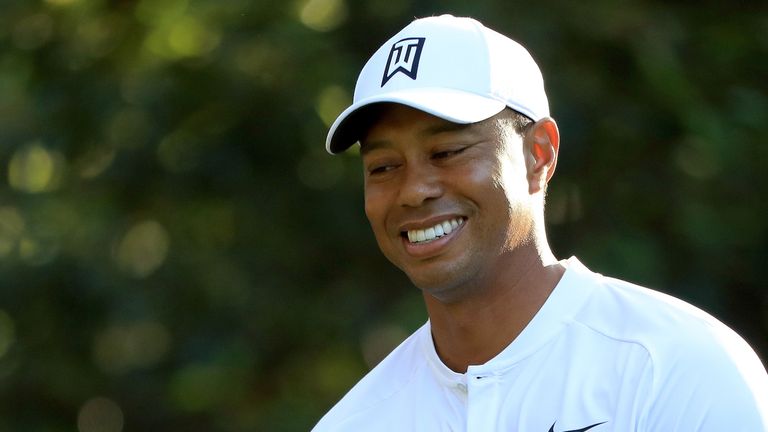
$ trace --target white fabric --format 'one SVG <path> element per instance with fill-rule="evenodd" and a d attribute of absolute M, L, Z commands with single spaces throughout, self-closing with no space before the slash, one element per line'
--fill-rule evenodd
<path fill-rule="evenodd" d="M 348 136 L 345 132 L 347 119 L 362 107 L 379 102 L 392 102 L 407 105 L 456 123 L 474 123 L 491 117 L 507 106 L 535 120 L 548 116 L 549 108 L 542 75 L 535 61 L 523 46 L 473 19 L 444 15 L 415 20 L 387 41 L 375 52 L 362 69 L 357 81 L 352 105 L 342 112 L 331 126 L 326 141 L 326 149 L 331 153 L 342 152 L 360 137 Z M 424 91 L 429 91 L 429 97 L 425 97 Z"/>
<path fill-rule="evenodd" d="M 367 431 L 464 431 L 575 432 L 587 429 L 591 432 L 684 432 L 768 432 L 768 376 L 758 357 L 742 338 L 708 314 L 680 300 L 652 290 L 590 272 L 575 257 L 563 262 L 568 268 L 559 284 L 529 325 L 504 351 L 483 365 L 471 366 L 465 375 L 451 371 L 440 360 L 435 351 L 428 322 L 407 339 L 365 377 L 314 427 L 314 432 Z"/>

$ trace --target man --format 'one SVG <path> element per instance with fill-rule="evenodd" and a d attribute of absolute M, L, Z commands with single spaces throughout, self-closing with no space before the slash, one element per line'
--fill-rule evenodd
<path fill-rule="evenodd" d="M 315 427 L 315 431 L 468 431 L 575 432 L 768 431 L 768 376 L 756 354 L 741 338 L 716 319 L 690 305 L 666 295 L 591 272 L 575 258 L 558 262 L 550 250 L 544 230 L 544 194 L 555 168 L 560 141 L 558 129 L 549 112 L 542 76 L 534 60 L 522 46 L 472 19 L 443 16 L 416 20 L 384 44 L 370 59 L 359 76 L 353 104 L 333 123 L 327 139 L 328 152 L 337 153 L 360 141 L 365 180 L 365 210 L 381 251 L 422 291 L 430 320 L 399 346 L 352 389 Z"/>

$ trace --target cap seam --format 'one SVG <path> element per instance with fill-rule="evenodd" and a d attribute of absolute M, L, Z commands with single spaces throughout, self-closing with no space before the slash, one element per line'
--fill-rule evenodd
<path fill-rule="evenodd" d="M 492 78 L 491 72 L 493 68 L 491 63 L 494 61 L 490 54 L 489 45 L 489 41 L 486 34 L 484 30 L 484 26 L 477 20 L 471 19 L 475 32 L 480 34 L 479 35 L 482 40 L 482 46 L 486 60 L 486 71 L 487 79 L 486 81 L 487 89 L 486 93 L 494 96 L 494 98 L 499 99 L 495 93 L 496 92 L 492 92 Z M 504 101 L 506 105 L 506 100 L 504 100 Z"/>

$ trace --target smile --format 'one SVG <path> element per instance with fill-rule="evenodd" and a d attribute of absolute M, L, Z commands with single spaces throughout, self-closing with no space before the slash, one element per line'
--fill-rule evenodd
<path fill-rule="evenodd" d="M 434 240 L 449 234 L 460 227 L 465 221 L 461 218 L 453 218 L 455 219 L 448 220 L 438 223 L 431 227 L 424 229 L 408 230 L 407 235 L 408 241 L 415 244 L 426 243 Z"/>

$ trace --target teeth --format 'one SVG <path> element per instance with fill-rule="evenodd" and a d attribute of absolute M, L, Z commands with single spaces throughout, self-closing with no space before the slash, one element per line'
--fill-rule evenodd
<path fill-rule="evenodd" d="M 450 234 L 453 230 L 452 224 L 450 222 L 446 221 L 442 223 L 442 227 L 445 233 L 446 234 Z"/>
<path fill-rule="evenodd" d="M 414 230 L 409 230 L 407 234 L 409 242 L 416 243 L 427 242 L 451 233 L 456 230 L 459 226 L 463 224 L 463 218 L 456 218 L 451 220 L 436 224 L 435 226 L 424 229 Z"/>

